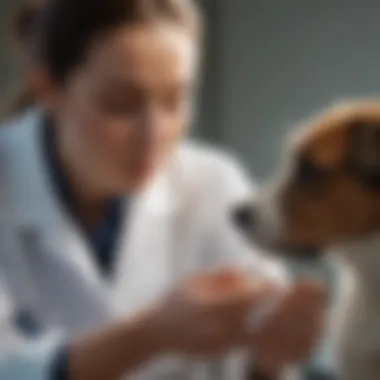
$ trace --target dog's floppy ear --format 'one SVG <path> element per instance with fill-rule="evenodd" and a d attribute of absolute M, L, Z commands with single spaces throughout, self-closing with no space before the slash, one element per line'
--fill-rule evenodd
<path fill-rule="evenodd" d="M 357 175 L 368 185 L 380 188 L 380 123 L 375 123 L 364 121 L 354 121 L 350 127 L 349 146 L 349 165 L 351 170 L 354 170 L 355 175 Z"/>

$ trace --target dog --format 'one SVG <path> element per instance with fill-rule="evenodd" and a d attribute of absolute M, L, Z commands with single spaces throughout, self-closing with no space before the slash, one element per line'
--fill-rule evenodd
<path fill-rule="evenodd" d="M 331 316 L 330 333 L 333 341 L 335 357 L 335 368 L 339 380 L 380 380 L 380 99 L 343 102 L 332 106 L 306 121 L 293 138 L 279 171 L 252 199 L 234 209 L 234 219 L 245 236 L 266 250 L 297 259 L 313 254 L 327 254 L 340 264 L 339 279 L 340 287 L 337 301 Z"/>

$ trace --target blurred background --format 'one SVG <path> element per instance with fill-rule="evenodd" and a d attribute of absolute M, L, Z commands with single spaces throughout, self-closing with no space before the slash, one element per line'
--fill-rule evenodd
<path fill-rule="evenodd" d="M 199 0 L 206 14 L 207 34 L 203 73 L 203 83 L 196 126 L 196 133 L 206 139 L 226 145 L 235 151 L 256 178 L 261 179 L 272 169 L 278 156 L 284 134 L 303 118 L 337 99 L 367 95 L 376 95 L 380 89 L 380 25 L 379 20 L 380 2 L 376 0 L 324 0 L 320 1 L 302 0 Z M 22 62 L 17 59 L 9 37 L 9 28 L 12 12 L 22 0 L 0 0 L 0 98 L 5 100 L 10 91 L 14 91 L 22 80 Z"/>
<path fill-rule="evenodd" d="M 281 148 L 281 142 L 285 134 L 298 122 L 336 99 L 378 94 L 380 87 L 380 24 L 379 20 L 380 2 L 376 0 L 324 0 L 320 1 L 302 0 L 200 0 L 206 14 L 207 26 L 207 35 L 203 71 L 203 79 L 195 128 L 196 135 L 214 143 L 222 144 L 236 153 L 259 182 L 273 169 Z M 5 101 L 10 93 L 14 92 L 22 81 L 23 65 L 15 53 L 9 38 L 11 15 L 21 0 L 0 0 L 0 99 Z M 329 369 L 328 341 L 308 369 L 310 379 L 322 378 Z M 322 268 L 329 281 L 334 281 L 327 268 Z"/>

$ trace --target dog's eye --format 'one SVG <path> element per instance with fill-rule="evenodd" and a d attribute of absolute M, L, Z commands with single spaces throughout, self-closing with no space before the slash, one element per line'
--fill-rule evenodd
<path fill-rule="evenodd" d="M 312 161 L 305 157 L 303 157 L 298 160 L 296 170 L 296 177 L 299 182 L 306 185 L 310 184 L 314 184 L 316 180 L 320 178 L 323 173 L 323 170 L 314 164 Z"/>

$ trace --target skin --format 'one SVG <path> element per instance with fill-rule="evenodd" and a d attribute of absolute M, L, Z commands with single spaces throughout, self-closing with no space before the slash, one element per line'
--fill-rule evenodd
<path fill-rule="evenodd" d="M 37 63 L 33 72 L 39 103 L 56 118 L 59 154 L 75 196 L 83 225 L 90 230 L 102 214 L 103 205 L 108 197 L 117 194 L 132 194 L 143 190 L 168 159 L 186 131 L 191 111 L 192 88 L 197 70 L 197 46 L 193 36 L 179 27 L 158 23 L 117 29 L 94 42 L 84 61 L 70 72 L 63 85 L 55 83 L 42 63 Z M 160 354 L 176 352 L 209 358 L 220 355 L 235 346 L 246 346 L 259 352 L 258 366 L 275 377 L 285 364 L 302 359 L 306 355 L 319 331 L 323 291 L 317 285 L 301 284 L 290 289 L 284 305 L 296 303 L 297 307 L 287 307 L 272 318 L 271 328 L 265 328 L 256 336 L 243 330 L 247 312 L 275 290 L 272 286 L 242 281 L 243 274 L 239 272 L 221 271 L 201 280 L 197 279 L 184 283 L 171 294 L 130 318 L 72 342 L 69 348 L 70 380 L 114 380 Z M 228 292 L 221 284 L 227 278 L 232 281 Z M 293 332 L 301 330 L 289 339 L 289 331 Z"/>

